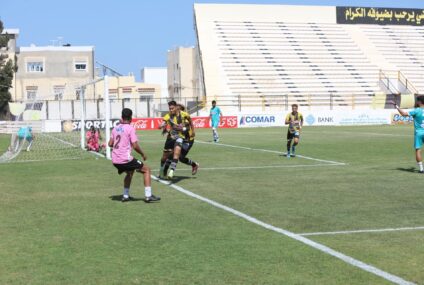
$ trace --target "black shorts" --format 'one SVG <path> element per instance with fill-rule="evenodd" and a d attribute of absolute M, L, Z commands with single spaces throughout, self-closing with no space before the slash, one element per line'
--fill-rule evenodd
<path fill-rule="evenodd" d="M 176 140 L 171 138 L 167 138 L 164 145 L 164 151 L 166 152 L 170 152 L 174 150 L 174 145 L 175 147 Z"/>
<path fill-rule="evenodd" d="M 296 131 L 292 133 L 288 130 L 287 135 L 287 140 L 292 140 L 294 138 L 299 138 L 300 136 L 300 132 L 298 131 Z"/>
<path fill-rule="evenodd" d="M 181 154 L 181 158 L 183 158 L 188 154 L 194 143 L 194 140 L 188 142 L 184 142 L 182 147 Z"/>
<path fill-rule="evenodd" d="M 134 158 L 133 160 L 127 163 L 123 164 L 113 164 L 118 170 L 118 174 L 122 174 L 124 172 L 137 170 L 141 170 L 141 169 L 143 166 L 143 162 L 140 161 Z"/>

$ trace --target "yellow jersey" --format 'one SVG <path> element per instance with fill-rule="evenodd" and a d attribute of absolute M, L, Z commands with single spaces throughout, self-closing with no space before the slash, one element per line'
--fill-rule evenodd
<path fill-rule="evenodd" d="M 303 115 L 299 112 L 298 112 L 295 114 L 293 114 L 292 112 L 288 114 L 287 115 L 285 119 L 286 123 L 288 120 L 289 124 L 289 132 L 292 133 L 293 133 L 300 130 L 301 126 L 301 123 L 303 123 Z M 298 121 L 296 123 L 292 122 L 294 121 Z"/>
<path fill-rule="evenodd" d="M 166 123 L 166 127 L 168 130 L 168 137 L 175 139 L 179 137 L 184 139 L 188 139 L 189 137 L 188 132 L 189 128 L 188 127 L 186 132 L 173 130 L 173 126 L 176 125 L 183 125 L 185 126 L 187 121 L 188 123 L 192 120 L 191 119 L 190 115 L 186 112 L 182 111 L 180 111 L 178 115 L 172 115 L 168 113 L 163 117 L 163 121 Z"/>

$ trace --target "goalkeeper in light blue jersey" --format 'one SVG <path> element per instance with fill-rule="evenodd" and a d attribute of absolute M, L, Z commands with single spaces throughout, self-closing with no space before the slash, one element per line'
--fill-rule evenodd
<path fill-rule="evenodd" d="M 216 106 L 216 102 L 214 99 L 212 102 L 212 107 L 210 111 L 210 115 L 211 125 L 213 133 L 213 138 L 214 142 L 219 142 L 219 136 L 217 130 L 219 126 L 222 115 L 222 113 L 219 107 Z"/>
<path fill-rule="evenodd" d="M 403 116 L 412 116 L 414 120 L 414 146 L 416 153 L 416 160 L 419 167 L 419 173 L 424 173 L 424 169 L 422 161 L 421 148 L 424 142 L 424 96 L 418 96 L 416 99 L 416 105 L 417 107 L 409 111 L 404 110 L 399 107 L 395 102 L 392 102 L 399 113 Z"/>
<path fill-rule="evenodd" d="M 17 133 L 17 136 L 19 140 L 19 144 L 16 144 L 16 147 L 15 152 L 24 139 L 29 143 L 26 150 L 29 152 L 33 142 L 34 136 L 32 132 L 32 127 L 30 126 L 24 126 L 19 129 Z"/>

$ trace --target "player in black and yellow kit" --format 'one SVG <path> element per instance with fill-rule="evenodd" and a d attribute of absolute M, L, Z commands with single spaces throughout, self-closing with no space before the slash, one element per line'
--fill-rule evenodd
<path fill-rule="evenodd" d="M 185 121 L 184 124 L 188 129 L 187 136 L 186 134 L 186 139 L 183 144 L 183 145 L 179 159 L 179 161 L 187 165 L 193 166 L 192 167 L 192 175 L 196 174 L 199 167 L 199 165 L 197 162 L 190 160 L 192 159 L 187 158 L 187 155 L 192 147 L 194 143 L 195 137 L 195 133 L 193 125 L 190 121 Z M 178 105 L 181 111 L 185 111 L 185 107 L 180 104 Z"/>
<path fill-rule="evenodd" d="M 287 157 L 290 158 L 290 156 L 295 157 L 296 146 L 298 145 L 300 136 L 300 132 L 303 125 L 303 118 L 302 114 L 298 112 L 298 105 L 293 103 L 292 108 L 292 112 L 288 114 L 287 115 L 285 119 L 285 124 L 289 126 L 287 134 Z M 293 144 L 292 146 L 292 142 L 293 140 Z"/>
<path fill-rule="evenodd" d="M 189 116 L 184 116 L 183 123 L 182 121 L 183 131 L 181 135 L 180 133 L 180 137 L 183 137 L 183 142 L 181 147 L 181 151 L 178 158 L 179 161 L 185 164 L 192 166 L 192 175 L 196 174 L 199 167 L 198 163 L 188 158 L 187 155 L 194 143 L 195 134 L 193 125 Z M 167 176 L 170 180 L 173 176 L 173 170 L 174 172 L 176 167 L 172 168 L 173 160 L 177 159 L 175 153 L 176 152 L 168 153 L 168 157 L 166 161 L 164 166 L 163 173 L 167 173 Z M 176 104 L 182 114 L 184 114 L 185 107 L 180 104 Z"/>
<path fill-rule="evenodd" d="M 189 130 L 192 129 L 193 131 L 192 135 L 194 139 L 194 130 L 191 119 L 189 114 L 185 112 L 180 110 L 180 109 L 175 101 L 171 101 L 168 103 L 169 109 L 169 113 L 163 117 L 163 122 L 160 126 L 167 135 L 167 138 L 165 143 L 163 155 L 161 161 L 161 171 L 160 176 L 163 177 L 165 173 L 169 179 L 172 179 L 177 164 L 183 149 L 184 143 L 189 141 Z M 165 171 L 165 167 L 167 158 L 170 162 L 169 169 L 166 173 Z"/>

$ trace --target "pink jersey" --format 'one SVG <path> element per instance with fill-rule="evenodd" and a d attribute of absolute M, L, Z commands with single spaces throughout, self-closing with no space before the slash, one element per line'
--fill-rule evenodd
<path fill-rule="evenodd" d="M 135 130 L 130 124 L 118 124 L 112 131 L 112 136 L 114 144 L 112 154 L 112 164 L 124 164 L 129 162 L 133 160 L 133 157 L 131 156 L 132 146 L 133 143 L 139 141 L 136 135 Z"/>

